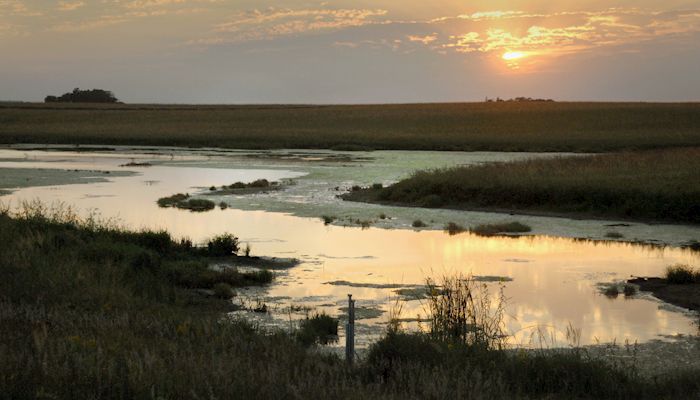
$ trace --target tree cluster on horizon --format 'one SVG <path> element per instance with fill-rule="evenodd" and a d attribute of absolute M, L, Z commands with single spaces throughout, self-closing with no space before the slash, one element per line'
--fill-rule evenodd
<path fill-rule="evenodd" d="M 119 102 L 118 100 L 111 91 L 100 89 L 95 89 L 83 90 L 76 88 L 71 92 L 66 93 L 60 96 L 54 96 L 50 95 L 45 98 L 45 103 L 56 103 L 60 102 L 67 103 L 115 103 Z"/>

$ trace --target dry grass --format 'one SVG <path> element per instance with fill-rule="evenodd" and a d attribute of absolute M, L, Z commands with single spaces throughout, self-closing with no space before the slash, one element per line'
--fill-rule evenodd
<path fill-rule="evenodd" d="M 145 105 L 22 104 L 4 103 L 0 105 L 0 143 L 134 144 L 153 145 L 210 146 L 236 148 L 291 148 L 481 150 L 516 151 L 573 151 L 582 152 L 700 145 L 700 104 L 606 103 L 486 103 L 318 106 L 179 106 Z"/>

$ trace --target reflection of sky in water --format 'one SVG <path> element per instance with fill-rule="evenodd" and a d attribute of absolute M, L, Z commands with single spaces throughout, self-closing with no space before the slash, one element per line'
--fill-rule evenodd
<path fill-rule="evenodd" d="M 542 236 L 514 238 L 484 238 L 466 234 L 451 236 L 439 231 L 390 230 L 375 228 L 366 229 L 326 226 L 318 219 L 295 217 L 287 214 L 229 209 L 200 213 L 158 208 L 155 203 L 157 198 L 179 192 L 195 192 L 196 188 L 264 178 L 271 180 L 300 177 L 303 173 L 279 169 L 238 169 L 153 166 L 139 169 L 140 174 L 128 177 L 115 177 L 112 182 L 23 189 L 3 198 L 15 204 L 22 199 L 39 198 L 46 202 L 61 201 L 84 210 L 96 209 L 105 217 L 116 217 L 129 227 L 165 228 L 177 237 L 186 236 L 198 241 L 225 231 L 236 233 L 243 243 L 251 243 L 253 254 L 301 258 L 305 263 L 291 270 L 280 272 L 276 283 L 267 289 L 242 290 L 242 294 L 252 302 L 257 296 L 270 298 L 283 319 L 289 319 L 282 309 L 292 304 L 311 305 L 335 314 L 345 303 L 346 295 L 351 292 L 359 305 L 376 307 L 388 312 L 395 304 L 395 289 L 332 285 L 326 282 L 343 281 L 358 283 L 415 285 L 424 283 L 425 276 L 439 276 L 456 272 L 509 277 L 514 281 L 505 283 L 505 294 L 508 298 L 507 317 L 508 331 L 516 334 L 515 342 L 527 343 L 535 327 L 539 326 L 561 339 L 568 325 L 581 329 L 581 342 L 586 343 L 632 340 L 646 341 L 663 334 L 692 333 L 698 330 L 685 314 L 660 308 L 659 303 L 643 299 L 609 299 L 597 293 L 595 284 L 637 276 L 658 276 L 667 265 L 677 262 L 699 264 L 700 256 L 676 248 L 656 249 L 619 243 L 605 244 Z M 80 168 L 114 168 L 130 159 L 95 157 L 81 154 L 66 162 L 41 162 L 41 167 Z M 381 317 L 361 321 L 366 338 L 389 318 L 386 312 Z M 409 301 L 403 305 L 403 318 L 425 313 L 420 301 Z M 16 163 L 1 162 L 0 166 L 32 167 L 36 164 L 20 161 Z M 493 292 L 498 286 L 489 284 Z M 69 159 L 64 153 L 59 159 Z"/>

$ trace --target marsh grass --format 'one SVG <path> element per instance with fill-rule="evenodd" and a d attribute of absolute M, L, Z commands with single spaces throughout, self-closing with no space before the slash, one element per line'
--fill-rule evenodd
<path fill-rule="evenodd" d="M 400 149 L 407 150 L 567 151 L 590 152 L 700 145 L 700 105 L 690 103 L 668 104 L 638 103 L 490 103 L 304 106 L 300 105 L 202 106 L 53 104 L 0 104 L 0 143 L 39 143 L 168 145 L 259 149 L 280 148 L 330 148 L 343 151 Z"/>
<path fill-rule="evenodd" d="M 700 166 L 700 147 L 692 148 L 659 150 L 533 160 L 459 167 L 416 172 L 413 176 L 381 190 L 365 190 L 345 195 L 345 199 L 404 205 L 464 209 L 487 209 L 512 212 L 517 211 L 545 214 L 565 214 L 632 219 L 672 221 L 683 223 L 700 223 L 700 179 L 696 179 Z"/>

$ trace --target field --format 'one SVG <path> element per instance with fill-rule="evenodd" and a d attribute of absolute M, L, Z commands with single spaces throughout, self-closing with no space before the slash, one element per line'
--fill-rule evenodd
<path fill-rule="evenodd" d="M 202 258 L 182 243 L 171 242 L 163 233 L 123 231 L 91 220 L 79 220 L 69 212 L 50 213 L 35 205 L 16 215 L 0 212 L 0 273 L 13 278 L 0 281 L 0 355 L 0 398 L 17 399 L 44 398 L 130 398 L 333 398 L 502 398 L 673 398 L 700 394 L 696 371 L 678 371 L 652 379 L 638 376 L 634 364 L 610 364 L 587 356 L 581 349 L 510 354 L 494 347 L 491 337 L 472 336 L 473 330 L 459 329 L 461 336 L 452 336 L 454 317 L 478 310 L 477 323 L 498 330 L 498 315 L 488 312 L 488 303 L 448 302 L 439 293 L 432 304 L 433 318 L 444 327 L 427 333 L 409 334 L 393 327 L 370 351 L 366 359 L 349 368 L 340 357 L 308 350 L 309 342 L 293 331 L 266 332 L 241 321 L 220 319 L 227 301 L 189 290 L 176 276 L 183 270 L 182 259 L 198 260 Z M 459 301 L 481 285 L 468 287 L 463 279 L 452 280 Z M 260 284 L 268 280 L 250 281 L 244 284 Z M 203 270 L 190 264 L 197 274 Z"/>
<path fill-rule="evenodd" d="M 681 146 L 700 146 L 700 103 L 513 103 L 420 104 L 391 105 L 269 106 L 103 105 L 63 104 L 0 103 L 0 143 L 101 144 L 162 145 L 259 149 L 276 148 L 308 148 L 350 150 L 377 149 L 433 150 L 550 151 L 599 152 Z"/>
<path fill-rule="evenodd" d="M 411 177 L 386 188 L 365 189 L 347 194 L 345 199 L 435 208 L 479 209 L 550 214 L 561 213 L 568 215 L 619 218 L 700 224 L 700 148 L 685 148 L 548 159 L 544 159 L 418 172 Z"/>

